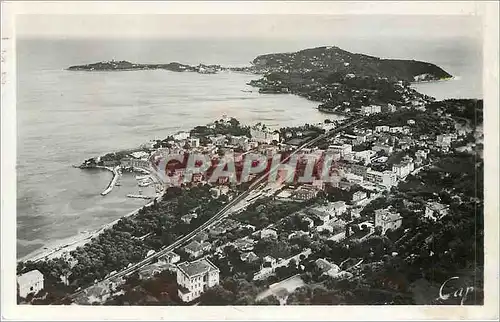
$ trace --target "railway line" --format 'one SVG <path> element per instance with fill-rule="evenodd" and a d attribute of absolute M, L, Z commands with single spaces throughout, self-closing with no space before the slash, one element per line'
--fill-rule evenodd
<path fill-rule="evenodd" d="M 104 284 L 111 280 L 126 276 L 138 270 L 142 267 L 147 265 L 153 263 L 155 259 L 189 242 L 198 234 L 204 230 L 209 228 L 213 225 L 218 223 L 228 215 L 231 213 L 231 209 L 246 198 L 251 192 L 264 186 L 264 181 L 270 173 L 274 171 L 283 163 L 287 162 L 291 157 L 299 152 L 303 149 L 310 146 L 331 135 L 343 130 L 364 120 L 364 118 L 360 118 L 351 121 L 327 132 L 301 145 L 278 165 L 264 173 L 251 184 L 248 190 L 239 195 L 232 200 L 218 212 L 204 223 L 189 233 L 185 235 L 171 244 L 161 249 L 143 260 L 112 275 L 84 289 L 78 291 L 68 296 L 72 301 L 80 295 L 84 293 L 90 288 L 98 284 Z"/>

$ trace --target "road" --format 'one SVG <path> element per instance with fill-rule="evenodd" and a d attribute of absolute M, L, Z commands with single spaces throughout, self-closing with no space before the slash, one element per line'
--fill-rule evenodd
<path fill-rule="evenodd" d="M 198 234 L 204 230 L 219 222 L 232 212 L 232 208 L 245 199 L 254 190 L 264 186 L 264 180 L 267 178 L 268 174 L 279 168 L 280 164 L 279 164 L 274 167 L 263 174 L 251 184 L 248 190 L 242 193 L 233 199 L 216 214 L 200 226 L 169 245 L 141 261 L 125 269 L 102 280 L 95 284 L 104 284 L 110 280 L 126 276 L 142 267 L 152 263 L 157 258 L 189 242 Z M 300 146 L 280 163 L 288 162 L 289 158 L 301 151 L 303 149 L 310 146 L 323 139 L 344 129 L 362 121 L 365 118 L 360 118 L 344 124 L 325 133 L 307 142 Z M 70 295 L 70 299 L 74 299 L 83 293 L 92 286 Z"/>

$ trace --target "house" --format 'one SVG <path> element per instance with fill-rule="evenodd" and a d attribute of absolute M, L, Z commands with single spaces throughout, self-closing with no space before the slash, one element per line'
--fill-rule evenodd
<path fill-rule="evenodd" d="M 454 140 L 456 139 L 456 135 L 448 134 L 440 134 L 442 135 L 437 135 L 436 140 L 435 142 L 436 146 L 445 147 L 450 147 L 452 140 Z"/>
<path fill-rule="evenodd" d="M 381 106 L 375 105 L 370 105 L 368 106 L 362 106 L 361 109 L 361 113 L 368 115 L 376 113 L 381 113 Z"/>
<path fill-rule="evenodd" d="M 261 280 L 267 278 L 275 273 L 276 268 L 286 266 L 293 260 L 298 263 L 303 259 L 308 257 L 312 253 L 311 249 L 308 248 L 301 252 L 286 259 L 277 260 L 273 257 L 269 256 L 264 257 L 259 271 L 254 274 L 253 280 Z"/>
<path fill-rule="evenodd" d="M 404 132 L 403 127 L 399 126 L 397 127 L 390 127 L 389 132 L 392 133 L 402 133 Z"/>
<path fill-rule="evenodd" d="M 390 154 L 393 152 L 393 147 L 389 145 L 383 144 L 376 144 L 370 149 L 373 151 L 377 152 L 381 151 L 385 151 L 385 153 Z"/>
<path fill-rule="evenodd" d="M 340 269 L 336 264 L 331 263 L 325 259 L 320 258 L 315 261 L 315 263 L 319 270 L 324 274 L 331 276 L 335 276 L 339 273 Z"/>
<path fill-rule="evenodd" d="M 299 238 L 303 236 L 309 236 L 309 233 L 301 230 L 300 230 L 289 234 L 288 237 L 289 240 L 295 238 Z"/>
<path fill-rule="evenodd" d="M 110 295 L 106 288 L 100 285 L 94 285 L 96 286 L 92 286 L 85 291 L 85 294 L 88 299 L 88 303 L 92 303 L 104 301 L 109 298 Z"/>
<path fill-rule="evenodd" d="M 377 209 L 379 210 L 375 210 L 375 227 L 381 227 L 382 229 L 382 235 L 384 235 L 389 229 L 391 230 L 395 230 L 401 226 L 402 224 L 402 218 L 399 214 L 395 213 L 393 213 L 387 209 Z"/>
<path fill-rule="evenodd" d="M 196 241 L 192 241 L 192 242 L 185 246 L 184 248 L 185 252 L 189 254 L 191 258 L 196 258 L 202 255 L 203 253 L 203 249 L 202 244 Z"/>
<path fill-rule="evenodd" d="M 209 236 L 208 235 L 208 234 L 204 232 L 201 232 L 197 234 L 194 239 L 195 240 L 201 243 L 207 240 Z"/>
<path fill-rule="evenodd" d="M 378 184 L 388 189 L 389 188 L 397 184 L 397 175 L 394 173 L 388 170 L 382 172 L 370 170 L 366 173 L 365 179 L 370 182 Z"/>
<path fill-rule="evenodd" d="M 415 156 L 416 158 L 426 160 L 428 155 L 428 154 L 429 153 L 424 150 L 419 150 L 415 152 Z"/>
<path fill-rule="evenodd" d="M 272 229 L 262 229 L 260 234 L 262 239 L 269 238 L 277 238 L 277 234 L 276 230 Z"/>
<path fill-rule="evenodd" d="M 185 140 L 189 138 L 190 137 L 190 133 L 188 132 L 179 132 L 173 135 L 174 140 L 179 141 Z"/>
<path fill-rule="evenodd" d="M 240 255 L 240 259 L 245 262 L 251 263 L 254 262 L 260 258 L 253 252 L 246 252 L 248 253 L 243 253 Z"/>
<path fill-rule="evenodd" d="M 198 138 L 190 138 L 187 140 L 187 144 L 188 143 L 190 147 L 195 148 L 200 146 L 200 139 Z"/>
<path fill-rule="evenodd" d="M 185 223 L 190 224 L 192 220 L 193 219 L 197 218 L 197 214 L 195 213 L 189 213 L 191 214 L 187 214 L 181 217 L 181 220 Z"/>
<path fill-rule="evenodd" d="M 219 284 L 219 269 L 211 262 L 206 257 L 192 262 L 184 262 L 178 265 L 177 266 L 177 274 L 178 294 L 182 301 L 186 302 L 190 302 L 201 296 L 207 289 Z"/>
<path fill-rule="evenodd" d="M 399 178 L 405 178 L 414 168 L 414 164 L 409 162 L 401 162 L 403 163 L 395 164 L 392 167 L 392 172 L 394 172 L 398 177 Z"/>
<path fill-rule="evenodd" d="M 405 160 L 398 164 L 394 164 L 392 168 L 392 172 L 394 172 L 398 177 L 399 178 L 404 178 L 411 173 L 414 169 L 414 164 L 412 160 L 411 159 L 409 160 Z"/>
<path fill-rule="evenodd" d="M 427 218 L 435 221 L 442 218 L 448 214 L 449 206 L 436 202 L 430 202 L 428 203 L 427 203 L 424 216 Z"/>
<path fill-rule="evenodd" d="M 329 146 L 327 151 L 336 154 L 340 154 L 340 157 L 343 157 L 347 155 L 348 154 L 352 153 L 352 145 L 350 144 L 343 144 L 341 145 L 331 145 Z"/>
<path fill-rule="evenodd" d="M 318 191 L 316 188 L 311 185 L 308 185 L 304 184 L 295 190 L 293 194 L 294 198 L 298 200 L 308 200 L 313 198 L 317 196 Z"/>
<path fill-rule="evenodd" d="M 347 206 L 345 202 L 343 201 L 337 201 L 329 204 L 329 208 L 332 213 L 332 217 L 336 217 L 341 215 L 347 211 Z"/>
<path fill-rule="evenodd" d="M 171 251 L 165 254 L 158 257 L 158 261 L 161 262 L 169 264 L 174 264 L 180 261 L 180 256 L 177 254 Z"/>
<path fill-rule="evenodd" d="M 375 128 L 375 132 L 389 132 L 389 126 L 376 126 Z"/>
<path fill-rule="evenodd" d="M 44 288 L 44 277 L 42 273 L 38 270 L 33 270 L 28 272 L 21 275 L 17 276 L 17 283 L 19 290 L 19 297 L 26 298 L 28 294 L 35 294 Z"/>
<path fill-rule="evenodd" d="M 274 141 L 275 141 L 279 142 L 280 138 L 279 132 L 277 131 L 273 131 L 264 125 L 260 123 L 258 123 L 250 129 L 251 140 L 260 143 L 264 143 L 269 144 Z"/>
<path fill-rule="evenodd" d="M 366 198 L 367 198 L 367 193 L 363 191 L 358 191 L 353 194 L 352 199 L 353 202 L 357 202 L 362 200 Z"/>
<path fill-rule="evenodd" d="M 254 245 L 255 241 L 254 240 L 247 237 L 243 237 L 245 238 L 240 238 L 233 242 L 232 244 L 238 249 L 242 251 L 249 251 L 253 250 Z"/>
<path fill-rule="evenodd" d="M 160 262 L 152 264 L 148 265 L 147 265 L 141 268 L 138 273 L 140 279 L 148 279 L 153 278 L 156 274 L 160 273 L 165 270 L 169 269 L 173 265 L 169 263 Z"/>

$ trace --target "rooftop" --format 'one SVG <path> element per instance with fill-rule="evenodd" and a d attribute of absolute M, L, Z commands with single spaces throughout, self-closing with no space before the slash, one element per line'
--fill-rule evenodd
<path fill-rule="evenodd" d="M 195 241 L 192 241 L 192 242 L 185 246 L 185 249 L 193 252 L 197 252 L 202 250 L 202 246 L 199 242 Z"/>
<path fill-rule="evenodd" d="M 206 273 L 210 271 L 217 270 L 218 272 L 218 268 L 206 258 L 204 258 L 191 262 L 186 262 L 182 263 L 177 266 L 184 274 L 190 277 L 196 276 L 197 275 Z"/>
<path fill-rule="evenodd" d="M 42 279 L 44 278 L 43 274 L 38 270 L 33 270 L 18 276 L 17 279 L 18 283 L 23 284 L 30 283 L 37 280 Z"/>

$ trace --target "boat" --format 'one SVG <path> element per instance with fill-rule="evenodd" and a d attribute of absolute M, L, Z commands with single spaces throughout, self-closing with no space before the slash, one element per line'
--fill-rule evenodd
<path fill-rule="evenodd" d="M 138 181 L 138 185 L 141 187 L 146 187 L 148 186 L 153 182 L 149 180 L 144 180 L 139 182 Z"/>
<path fill-rule="evenodd" d="M 135 177 L 136 179 L 137 180 L 141 180 L 148 179 L 151 177 L 148 175 L 143 175 L 139 176 L 139 175 Z"/>

